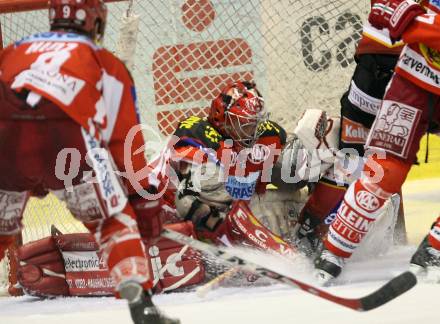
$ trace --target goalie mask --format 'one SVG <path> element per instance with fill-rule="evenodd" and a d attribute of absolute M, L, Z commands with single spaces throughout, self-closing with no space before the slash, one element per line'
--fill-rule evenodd
<path fill-rule="evenodd" d="M 99 43 L 103 38 L 105 29 L 107 13 L 107 8 L 103 0 L 49 0 L 49 15 L 51 30 L 63 30 L 76 32 L 84 34 L 92 38 L 94 41 Z"/>
<path fill-rule="evenodd" d="M 237 82 L 228 86 L 222 91 L 218 97 L 213 100 L 208 118 L 209 122 L 221 133 L 225 136 L 229 137 L 235 142 L 244 147 L 251 147 L 259 137 L 264 129 L 260 125 L 267 120 L 268 114 L 264 106 L 264 101 L 259 92 L 256 88 L 254 83 L 246 82 Z"/>

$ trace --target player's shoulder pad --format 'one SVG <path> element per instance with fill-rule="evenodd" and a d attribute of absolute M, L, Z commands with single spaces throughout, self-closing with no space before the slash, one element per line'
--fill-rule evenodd
<path fill-rule="evenodd" d="M 121 68 L 121 70 L 124 70 L 130 79 L 133 84 L 135 82 L 131 72 L 126 64 L 126 62 L 121 59 L 114 53 L 105 48 L 101 48 L 101 52 L 105 52 L 108 56 L 112 57 L 113 64 L 118 64 Z"/>
<path fill-rule="evenodd" d="M 282 127 L 277 123 L 273 121 L 269 120 L 265 121 L 265 122 L 261 123 L 259 127 L 261 128 L 262 133 L 260 137 L 268 137 L 272 136 L 279 137 L 281 145 L 282 145 L 286 144 L 287 134 L 283 127 Z"/>
<path fill-rule="evenodd" d="M 102 64 L 104 64 L 107 69 L 111 68 L 112 69 L 117 69 L 125 72 L 133 83 L 134 81 L 131 72 L 126 65 L 124 61 L 119 58 L 116 54 L 107 49 L 103 47 L 100 47 L 99 50 L 98 55 Z"/>
<path fill-rule="evenodd" d="M 192 139 L 202 144 L 206 147 L 216 150 L 220 147 L 220 143 L 223 139 L 223 136 L 206 120 L 200 117 L 192 116 L 187 118 L 179 123 L 175 132 L 174 135 L 180 138 L 184 139 Z"/>

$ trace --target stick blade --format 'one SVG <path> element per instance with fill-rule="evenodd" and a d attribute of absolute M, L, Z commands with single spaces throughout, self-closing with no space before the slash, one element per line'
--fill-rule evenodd
<path fill-rule="evenodd" d="M 401 295 L 409 290 L 417 284 L 417 278 L 411 271 L 407 271 L 394 278 L 387 283 L 383 286 L 371 294 L 361 298 L 360 302 L 362 311 L 366 311 L 374 309 L 383 305 Z"/>

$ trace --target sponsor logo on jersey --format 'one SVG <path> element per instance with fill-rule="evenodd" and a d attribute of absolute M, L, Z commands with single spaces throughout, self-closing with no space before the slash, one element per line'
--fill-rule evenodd
<path fill-rule="evenodd" d="M 248 157 L 249 161 L 255 164 L 258 164 L 263 162 L 271 155 L 271 151 L 269 147 L 263 144 L 256 144 L 251 148 L 249 149 L 249 153 Z"/>
<path fill-rule="evenodd" d="M 412 141 L 417 123 L 421 115 L 421 111 L 413 107 L 390 101 L 385 101 L 373 125 L 367 141 L 367 146 L 380 148 L 404 158 L 408 156 L 409 145 Z"/>
<path fill-rule="evenodd" d="M 341 140 L 345 143 L 365 144 L 369 132 L 369 129 L 365 127 L 361 124 L 353 121 L 343 116 L 341 135 Z"/>
<path fill-rule="evenodd" d="M 377 210 L 380 206 L 380 202 L 379 202 L 378 198 L 368 191 L 362 190 L 356 193 L 356 201 L 358 205 L 362 208 L 367 211 L 373 211 Z"/>
<path fill-rule="evenodd" d="M 436 240 L 440 241 L 440 225 L 437 225 L 433 227 L 432 228 L 430 231 L 430 236 L 434 237 Z"/>
<path fill-rule="evenodd" d="M 349 93 L 348 98 L 351 103 L 363 111 L 372 115 L 376 115 L 381 105 L 381 100 L 373 97 L 367 94 L 357 87 L 355 83 L 352 80 Z"/>
<path fill-rule="evenodd" d="M 26 70 L 18 74 L 10 88 L 14 89 L 30 85 L 46 93 L 60 101 L 63 105 L 69 106 L 73 101 L 81 90 L 85 85 L 85 81 L 74 77 L 63 74 L 59 72 L 47 70 Z"/>
<path fill-rule="evenodd" d="M 113 215 L 122 211 L 126 204 L 127 200 L 118 177 L 115 172 L 114 163 L 110 154 L 107 150 L 101 147 L 99 142 L 84 129 L 81 129 L 84 138 L 88 153 L 88 157 L 96 174 L 96 179 L 94 179 L 98 185 L 100 190 L 99 191 L 103 198 L 105 199 L 109 215 Z"/>
<path fill-rule="evenodd" d="M 246 176 L 241 177 L 237 176 L 228 176 L 225 186 L 226 190 L 233 199 L 238 200 L 250 200 L 255 192 L 256 185 L 260 172 L 253 172 Z"/>
<path fill-rule="evenodd" d="M 440 71 L 434 69 L 427 64 L 426 58 L 410 48 L 406 46 L 397 64 L 397 68 L 403 70 L 424 83 L 434 87 L 440 87 Z"/>
<path fill-rule="evenodd" d="M 246 161 L 249 161 L 254 164 L 260 164 L 267 160 L 271 156 L 272 152 L 270 147 L 266 145 L 262 144 L 256 144 L 251 148 L 245 148 L 239 152 L 231 151 L 227 152 L 232 156 L 230 156 L 231 166 L 238 165 L 243 168 L 246 166 Z"/>
<path fill-rule="evenodd" d="M 267 120 L 267 121 L 260 123 L 258 127 L 258 132 L 263 133 L 266 131 L 270 132 L 273 131 L 278 134 L 280 134 L 281 130 L 273 123 L 271 121 Z"/>
<path fill-rule="evenodd" d="M 196 116 L 192 116 L 184 120 L 180 123 L 178 127 L 182 129 L 182 128 L 186 129 L 190 129 L 194 127 L 194 126 L 202 121 L 202 118 Z"/>
<path fill-rule="evenodd" d="M 204 134 L 205 138 L 206 138 L 213 143 L 219 143 L 219 142 L 222 138 L 221 134 L 213 127 L 209 125 L 207 125 L 205 129 Z"/>
<path fill-rule="evenodd" d="M 85 44 L 95 49 L 101 48 L 97 45 L 88 37 L 74 33 L 47 32 L 38 33 L 24 38 L 15 43 L 16 47 L 24 43 L 33 42 L 51 41 L 52 42 L 72 42 Z"/>

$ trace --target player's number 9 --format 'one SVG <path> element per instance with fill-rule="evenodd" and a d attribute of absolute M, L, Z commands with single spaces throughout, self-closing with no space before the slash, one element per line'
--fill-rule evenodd
<path fill-rule="evenodd" d="M 70 7 L 68 6 L 64 6 L 63 9 L 63 18 L 69 18 L 70 16 Z"/>

